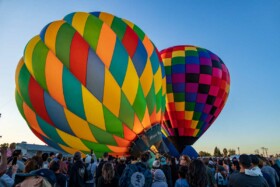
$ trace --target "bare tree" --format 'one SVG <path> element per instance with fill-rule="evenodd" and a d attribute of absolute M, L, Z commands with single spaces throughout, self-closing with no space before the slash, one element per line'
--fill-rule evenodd
<path fill-rule="evenodd" d="M 255 152 L 255 154 L 259 154 L 259 149 L 256 149 Z"/>
<path fill-rule="evenodd" d="M 266 147 L 261 147 L 263 154 L 263 156 L 265 156 L 264 152 L 265 148 Z"/>

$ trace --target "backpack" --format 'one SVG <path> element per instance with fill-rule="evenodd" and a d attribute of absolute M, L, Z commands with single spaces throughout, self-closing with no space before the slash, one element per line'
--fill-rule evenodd
<path fill-rule="evenodd" d="M 119 181 L 119 186 L 126 187 L 150 187 L 152 184 L 152 174 L 150 171 L 143 163 L 139 162 L 135 164 L 131 164 L 126 167 Z"/>
<path fill-rule="evenodd" d="M 88 164 L 86 166 L 88 177 L 87 175 L 87 180 L 91 180 L 90 181 L 94 179 L 94 176 L 91 170 L 92 168 L 92 163 Z"/>

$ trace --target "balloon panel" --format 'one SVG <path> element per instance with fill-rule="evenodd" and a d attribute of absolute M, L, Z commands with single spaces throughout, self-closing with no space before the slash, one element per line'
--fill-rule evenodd
<path fill-rule="evenodd" d="M 55 21 L 45 26 L 39 35 L 31 39 L 26 46 L 23 57 L 19 63 L 16 73 L 16 95 L 18 107 L 32 130 L 41 140 L 53 142 L 64 150 L 69 148 L 76 150 L 89 151 L 93 149 L 96 152 L 127 153 L 133 141 L 142 133 L 161 121 L 165 103 L 165 74 L 156 48 L 143 31 L 129 21 L 123 20 L 110 14 L 101 12 L 93 13 L 76 12 L 68 15 L 63 20 Z"/>
<path fill-rule="evenodd" d="M 165 122 L 163 126 L 163 133 L 168 137 L 179 147 L 181 152 L 185 145 L 191 145 L 206 131 L 219 115 L 225 104 L 229 93 L 230 81 L 229 71 L 221 59 L 216 55 L 210 51 L 199 47 L 191 46 L 185 45 L 187 46 L 177 46 L 166 49 L 160 52 L 165 68 L 167 86 L 167 93 L 166 112 L 164 118 Z"/>
<path fill-rule="evenodd" d="M 199 158 L 199 154 L 197 152 L 192 146 L 189 145 L 185 147 L 181 154 L 182 155 L 187 155 L 192 159 L 197 159 L 198 156 Z"/>

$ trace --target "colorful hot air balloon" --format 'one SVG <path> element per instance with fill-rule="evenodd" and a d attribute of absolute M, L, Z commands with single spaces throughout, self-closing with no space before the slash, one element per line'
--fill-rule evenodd
<path fill-rule="evenodd" d="M 90 13 L 76 12 L 66 16 L 63 20 L 55 21 L 45 26 L 40 33 L 29 41 L 25 49 L 23 58 L 19 62 L 16 72 L 16 101 L 19 110 L 34 134 L 48 145 L 69 153 L 73 153 L 78 150 L 88 154 L 92 149 L 98 155 L 107 152 L 118 155 L 127 154 L 138 154 L 161 141 L 160 124 L 162 120 L 165 107 L 165 76 L 162 62 L 157 50 L 151 41 L 139 27 L 128 21 L 104 12 L 96 12 Z"/>
<path fill-rule="evenodd" d="M 167 85 L 166 112 L 164 118 L 163 130 L 162 131 L 166 137 L 173 142 L 179 151 L 181 153 L 186 145 L 192 145 L 211 125 L 219 115 L 225 104 L 229 93 L 230 83 L 230 76 L 227 68 L 221 59 L 216 55 L 208 50 L 199 47 L 184 45 L 186 46 L 177 46 L 168 48 L 160 52 L 165 68 Z"/>

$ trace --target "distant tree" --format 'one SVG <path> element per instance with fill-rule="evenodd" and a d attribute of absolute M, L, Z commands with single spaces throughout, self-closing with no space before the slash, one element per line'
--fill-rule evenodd
<path fill-rule="evenodd" d="M 256 149 L 255 151 L 255 155 L 256 153 L 258 156 L 259 152 L 259 149 Z"/>
<path fill-rule="evenodd" d="M 6 148 L 10 147 L 9 146 L 9 143 L 4 143 L 0 145 L 1 148 L 5 147 Z"/>
<path fill-rule="evenodd" d="M 226 157 L 228 155 L 228 151 L 225 147 L 223 150 L 223 155 Z"/>
<path fill-rule="evenodd" d="M 199 153 L 200 157 L 211 156 L 211 154 L 207 152 L 203 151 L 200 151 Z"/>
<path fill-rule="evenodd" d="M 229 149 L 228 152 L 229 155 L 235 155 L 236 154 L 236 150 L 232 149 Z"/>
<path fill-rule="evenodd" d="M 214 152 L 214 154 L 212 154 L 216 157 L 218 157 L 222 156 L 220 149 L 217 147 L 215 147 Z"/>

